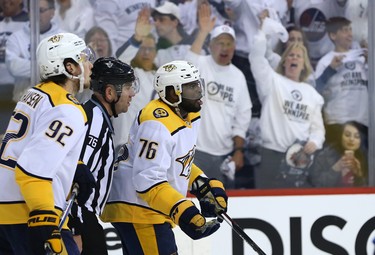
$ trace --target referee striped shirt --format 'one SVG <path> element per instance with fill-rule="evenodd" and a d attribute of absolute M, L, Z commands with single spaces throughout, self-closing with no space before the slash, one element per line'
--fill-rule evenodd
<path fill-rule="evenodd" d="M 86 112 L 88 119 L 88 128 L 80 159 L 88 166 L 96 180 L 96 187 L 85 205 L 86 209 L 98 215 L 101 214 L 108 197 L 112 181 L 114 158 L 115 160 L 115 153 L 113 141 L 113 136 L 114 132 L 112 122 L 111 124 L 110 116 L 104 106 L 99 101 L 94 94 L 91 99 L 86 102 L 83 106 Z"/>

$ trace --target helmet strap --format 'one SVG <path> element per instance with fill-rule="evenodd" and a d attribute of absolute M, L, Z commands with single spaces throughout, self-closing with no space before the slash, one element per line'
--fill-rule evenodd
<path fill-rule="evenodd" d="M 175 88 L 172 89 L 176 92 L 175 93 L 178 97 L 178 101 L 173 103 L 170 102 L 166 97 L 167 96 L 160 97 L 165 103 L 175 108 L 178 108 L 178 105 L 182 102 L 182 98 L 181 94 L 177 93 Z"/>
<path fill-rule="evenodd" d="M 84 68 L 82 63 L 79 63 L 79 65 L 81 69 L 81 74 L 80 74 L 76 76 L 73 75 L 69 73 L 65 70 L 62 71 L 62 73 L 68 77 L 70 79 L 78 79 L 79 81 L 79 88 L 78 93 L 79 93 L 83 92 L 84 86 Z"/>
<path fill-rule="evenodd" d="M 110 105 L 112 113 L 114 118 L 117 118 L 118 116 L 118 114 L 117 114 L 115 106 L 120 99 L 121 95 L 122 94 L 117 92 L 116 95 L 117 93 L 117 100 L 110 102 L 108 102 L 104 94 L 103 96 L 105 101 Z"/>
<path fill-rule="evenodd" d="M 117 112 L 116 111 L 115 106 L 118 100 L 115 102 L 111 102 L 110 105 L 113 115 L 114 118 L 117 118 L 118 116 Z"/>
<path fill-rule="evenodd" d="M 83 92 L 84 86 L 84 67 L 82 62 L 80 62 L 79 65 L 81 69 L 81 74 L 78 75 L 79 81 L 79 91 L 78 91 L 79 93 Z"/>

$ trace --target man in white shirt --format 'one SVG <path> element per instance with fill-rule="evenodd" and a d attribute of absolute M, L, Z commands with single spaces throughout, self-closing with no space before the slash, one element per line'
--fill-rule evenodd
<path fill-rule="evenodd" d="M 211 31 L 214 22 L 207 13 L 209 7 L 202 5 L 199 11 L 200 21 L 200 29 L 196 38 L 186 58 L 197 66 L 201 71 L 202 78 L 204 78 L 206 85 L 205 89 L 204 106 L 202 109 L 202 123 L 199 132 L 195 162 L 198 166 L 205 170 L 208 176 L 222 180 L 227 187 L 234 187 L 233 175 L 223 176 L 219 169 L 226 157 L 230 155 L 231 159 L 234 163 L 236 170 L 240 170 L 244 164 L 244 154 L 243 154 L 246 132 L 250 124 L 252 103 L 251 102 L 245 78 L 242 72 L 231 63 L 235 48 L 235 33 L 233 29 L 226 25 L 218 26 Z M 209 44 L 211 55 L 205 56 L 199 55 L 204 42 L 210 31 L 211 38 Z M 204 17 L 210 19 L 205 21 Z"/>
<path fill-rule="evenodd" d="M 6 49 L 6 64 L 9 71 L 15 78 L 15 82 L 13 92 L 13 101 L 17 103 L 20 98 L 32 85 L 30 83 L 31 71 L 30 38 L 30 23 L 26 23 L 22 29 L 12 34 L 8 39 Z M 54 23 L 50 21 L 54 18 L 55 9 L 55 2 L 52 0 L 39 0 L 40 22 L 40 39 L 43 39 L 57 33 L 64 32 Z"/>

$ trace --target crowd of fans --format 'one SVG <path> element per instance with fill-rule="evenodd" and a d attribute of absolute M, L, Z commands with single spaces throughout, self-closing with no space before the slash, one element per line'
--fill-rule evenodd
<path fill-rule="evenodd" d="M 40 40 L 61 31 L 76 33 L 95 51 L 97 57 L 115 57 L 131 65 L 140 81 L 141 89 L 128 111 L 113 120 L 116 131 L 114 142 L 117 147 L 126 142 L 130 126 L 137 112 L 152 99 L 157 97 L 152 85 L 154 73 L 160 65 L 173 60 L 189 60 L 198 67 L 205 82 L 205 95 L 202 110 L 202 124 L 196 150 L 196 164 L 212 177 L 222 180 L 228 188 L 354 187 L 367 185 L 368 113 L 367 18 L 367 0 L 350 1 L 344 0 L 131 0 L 39 0 L 40 22 Z M 13 105 L 31 85 L 30 26 L 28 15 L 29 2 L 25 0 L 0 0 L 0 91 L 13 91 L 8 100 L 2 96 L 1 100 Z M 87 89 L 76 97 L 82 102 L 90 98 L 92 91 Z M 5 133 L 5 122 L 0 132 Z"/>

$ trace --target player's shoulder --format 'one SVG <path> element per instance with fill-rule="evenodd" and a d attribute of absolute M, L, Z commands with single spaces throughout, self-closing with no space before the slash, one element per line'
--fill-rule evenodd
<path fill-rule="evenodd" d="M 142 110 L 139 116 L 139 119 L 140 123 L 147 121 L 154 120 L 159 122 L 166 123 L 170 122 L 173 118 L 173 115 L 171 109 L 164 103 L 157 99 L 149 102 Z"/>
<path fill-rule="evenodd" d="M 47 95 L 49 100 L 52 107 L 55 107 L 63 105 L 68 105 L 72 106 L 76 108 L 80 111 L 84 118 L 84 122 L 87 123 L 87 116 L 84 109 L 83 108 L 79 101 L 71 94 L 62 87 L 52 82 L 49 82 L 45 83 L 41 83 L 34 87 L 35 89 L 40 91 Z"/>
<path fill-rule="evenodd" d="M 171 134 L 174 133 L 182 128 L 186 127 L 186 123 L 173 112 L 169 106 L 160 100 L 156 99 L 148 103 L 142 110 L 138 118 L 140 124 L 147 121 L 155 121 L 159 122 L 167 128 Z M 190 123 L 200 118 L 200 113 L 189 113 Z"/>

